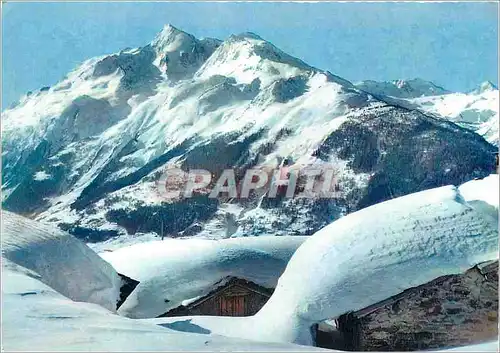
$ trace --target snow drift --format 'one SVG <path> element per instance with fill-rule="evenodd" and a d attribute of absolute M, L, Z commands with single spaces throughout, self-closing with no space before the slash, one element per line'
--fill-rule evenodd
<path fill-rule="evenodd" d="M 42 282 L 43 278 L 32 271 L 17 265 L 2 257 L 2 349 L 9 351 L 79 351 L 268 351 L 310 351 L 312 347 L 303 347 L 296 345 L 255 342 L 218 336 L 210 333 L 200 334 L 195 325 L 190 325 L 188 332 L 182 332 L 144 320 L 130 320 L 111 313 L 98 305 L 71 301 Z"/>
<path fill-rule="evenodd" d="M 72 300 L 98 304 L 112 311 L 116 311 L 116 304 L 119 297 L 121 279 L 111 265 L 103 260 L 82 242 L 74 237 L 51 226 L 47 226 L 6 211 L 2 211 L 2 256 L 15 263 L 37 273 L 41 281 Z"/>
<path fill-rule="evenodd" d="M 139 281 L 139 284 L 117 311 L 122 315 L 134 318 L 149 318 L 158 316 L 180 305 L 185 301 L 205 295 L 215 288 L 221 285 L 231 276 L 248 280 L 268 288 L 274 288 L 279 277 L 283 272 L 289 260 L 297 248 L 305 241 L 306 237 L 280 237 L 265 236 L 261 237 L 237 238 L 221 240 L 186 239 L 167 239 L 133 245 L 110 252 L 104 252 L 99 254 L 122 274 Z"/>

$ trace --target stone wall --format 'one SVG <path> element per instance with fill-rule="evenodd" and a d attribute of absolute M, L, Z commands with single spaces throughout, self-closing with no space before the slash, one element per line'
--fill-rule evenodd
<path fill-rule="evenodd" d="M 419 287 L 409 289 L 398 295 L 354 313 L 343 315 L 336 320 L 338 333 L 341 337 L 330 348 L 366 351 L 409 351 L 468 345 L 498 338 L 498 262 L 473 267 L 463 274 L 444 276 Z"/>

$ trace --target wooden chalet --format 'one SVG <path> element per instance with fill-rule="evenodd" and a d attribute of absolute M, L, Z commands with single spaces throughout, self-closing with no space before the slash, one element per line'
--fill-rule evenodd
<path fill-rule="evenodd" d="M 204 296 L 195 300 L 187 305 L 181 305 L 159 316 L 163 317 L 193 315 L 226 316 L 250 316 L 256 314 L 268 300 L 275 290 L 263 287 L 250 281 L 235 277 L 231 277 L 223 284 Z"/>

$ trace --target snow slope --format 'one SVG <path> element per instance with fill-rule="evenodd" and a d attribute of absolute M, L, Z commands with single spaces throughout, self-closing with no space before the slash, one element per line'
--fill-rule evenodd
<path fill-rule="evenodd" d="M 418 79 L 406 81 L 401 80 L 390 82 L 362 81 L 355 86 L 382 99 L 389 98 L 390 102 L 428 113 L 457 123 L 476 132 L 492 144 L 498 145 L 499 135 L 499 89 L 489 81 L 484 82 L 476 89 L 468 93 L 450 92 L 435 85 L 431 82 Z"/>
<path fill-rule="evenodd" d="M 41 281 L 72 300 L 98 304 L 112 311 L 116 311 L 116 304 L 119 298 L 121 279 L 111 265 L 104 261 L 81 241 L 70 235 L 54 227 L 45 225 L 6 211 L 2 211 L 2 256 L 15 263 L 37 273 Z"/>
<path fill-rule="evenodd" d="M 425 97 L 413 99 L 409 102 L 417 106 L 421 109 L 427 112 L 435 114 L 460 124 L 475 131 L 491 143 L 498 144 L 499 136 L 499 92 L 497 88 L 493 86 L 482 84 L 483 89 L 479 89 L 468 93 L 452 93 L 440 96 Z"/>
<path fill-rule="evenodd" d="M 261 237 L 238 238 L 219 240 L 189 239 L 166 239 L 162 241 L 155 241 L 133 245 L 110 252 L 104 252 L 99 254 L 122 274 L 141 282 L 117 311 L 122 315 L 134 318 L 149 318 L 158 316 L 180 305 L 185 301 L 207 294 L 216 287 L 220 286 L 231 276 L 246 279 L 268 288 L 274 288 L 288 261 L 299 246 L 305 241 L 306 237 L 278 237 L 267 236 Z"/>
<path fill-rule="evenodd" d="M 194 324 L 184 323 L 183 331 L 157 325 L 153 322 L 141 320 L 130 320 L 114 314 L 95 304 L 71 301 L 43 283 L 39 275 L 2 257 L 2 349 L 8 351 L 135 351 L 308 351 L 321 349 L 288 344 L 279 344 L 256 342 L 219 336 L 203 330 Z"/>
<path fill-rule="evenodd" d="M 470 181 L 460 185 L 459 189 L 460 193 L 468 203 L 473 203 L 478 201 L 483 202 L 490 206 L 494 208 L 498 211 L 499 203 L 499 197 L 498 192 L 494 192 L 498 190 L 499 180 L 499 174 L 492 174 L 484 179 L 474 180 Z"/>
<path fill-rule="evenodd" d="M 396 294 L 408 288 L 422 284 L 442 275 L 459 273 L 480 262 L 498 258 L 498 213 L 494 218 L 481 207 L 476 209 L 465 201 L 457 187 L 446 186 L 416 193 L 374 205 L 341 218 L 313 235 L 296 251 L 279 280 L 277 288 L 268 302 L 255 316 L 231 321 L 225 318 L 193 317 L 193 322 L 203 327 L 225 335 L 239 337 L 257 337 L 264 341 L 291 342 L 309 345 L 313 344 L 310 328 L 313 323 L 336 317 L 351 310 L 357 310 Z M 498 183 L 492 192 L 498 195 Z M 175 318 L 171 318 L 162 322 L 173 322 Z M 155 319 L 161 323 L 163 319 Z"/>
<path fill-rule="evenodd" d="M 170 237 L 191 236 L 218 238 L 264 234 L 291 235 L 310 235 L 345 214 L 381 201 L 424 189 L 449 184 L 457 185 L 473 178 L 486 176 L 494 170 L 493 147 L 475 135 L 452 124 L 378 100 L 339 77 L 311 66 L 285 53 L 267 41 L 252 33 L 231 36 L 222 42 L 215 39 L 199 39 L 172 26 L 167 26 L 145 46 L 87 60 L 55 85 L 29 94 L 17 106 L 2 112 L 2 194 L 4 208 L 56 225 L 87 242 L 99 242 L 120 236 L 163 233 Z M 203 168 L 218 176 L 223 169 L 234 167 L 238 173 L 252 167 L 271 169 L 280 165 L 286 157 L 296 168 L 326 163 L 337 171 L 341 196 L 335 200 L 283 200 L 267 202 L 258 195 L 247 202 L 208 199 L 205 194 L 195 200 L 164 200 L 158 191 L 157 182 L 164 169 L 174 166 L 186 169 Z"/>

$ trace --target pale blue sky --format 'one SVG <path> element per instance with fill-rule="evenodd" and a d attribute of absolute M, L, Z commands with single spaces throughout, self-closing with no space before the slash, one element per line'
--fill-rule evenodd
<path fill-rule="evenodd" d="M 451 90 L 468 91 L 486 79 L 498 84 L 498 14 L 498 3 L 226 3 L 9 3 L 3 4 L 3 107 L 7 106 L 27 91 L 54 84 L 86 58 L 114 52 L 126 47 L 135 47 L 147 44 L 167 22 L 198 37 L 214 37 L 225 39 L 231 34 L 252 31 L 289 53 L 314 66 L 330 71 L 351 81 L 367 79 L 380 80 L 421 77 Z"/>

